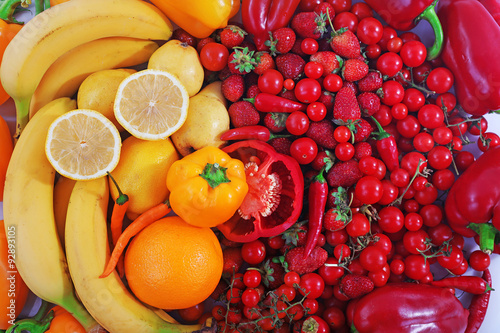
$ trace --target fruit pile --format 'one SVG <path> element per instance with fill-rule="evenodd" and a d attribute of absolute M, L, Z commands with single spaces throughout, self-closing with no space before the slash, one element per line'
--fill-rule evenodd
<path fill-rule="evenodd" d="M 411 332 L 408 325 L 443 332 L 477 332 L 485 316 L 491 290 L 490 255 L 500 252 L 498 245 L 500 218 L 494 216 L 499 185 L 493 181 L 500 165 L 500 135 L 489 131 L 486 116 L 468 114 L 453 91 L 458 77 L 439 55 L 441 34 L 429 49 L 415 32 L 397 30 L 379 18 L 371 1 L 330 0 L 258 1 L 226 4 L 223 23 L 201 11 L 198 26 L 187 16 L 173 15 L 165 1 L 122 0 L 119 11 L 115 0 L 69 0 L 37 15 L 23 28 L 7 50 L 0 70 L 3 85 L 17 105 L 17 133 L 4 191 L 5 231 L 15 230 L 17 270 L 29 289 L 45 301 L 61 306 L 55 314 L 42 307 L 36 318 L 16 321 L 18 326 L 33 329 L 47 324 L 65 308 L 79 331 L 140 332 L 349 332 L 383 332 L 394 329 Z M 455 289 L 474 295 L 468 309 L 463 306 Z M 125 31 L 114 23 L 132 19 L 140 28 Z M 103 25 L 91 27 L 92 37 L 82 28 L 91 16 Z M 30 28 L 50 17 L 51 22 L 28 37 Z M 465 239 L 473 237 L 479 246 L 468 252 Z M 484 153 L 478 159 L 465 146 L 470 145 Z M 21 53 L 13 52 L 21 45 L 29 45 Z M 79 9 L 78 16 L 61 15 Z M 28 61 L 35 55 L 44 62 Z M 53 53 L 42 49 L 57 46 Z"/>

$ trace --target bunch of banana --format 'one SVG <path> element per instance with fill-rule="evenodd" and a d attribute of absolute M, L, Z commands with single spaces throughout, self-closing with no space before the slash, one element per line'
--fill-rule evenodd
<path fill-rule="evenodd" d="M 46 301 L 60 305 L 74 315 L 88 331 L 100 327 L 76 297 L 67 266 L 65 255 L 58 237 L 54 215 L 53 202 L 54 179 L 56 172 L 46 157 L 45 152 L 45 141 L 50 124 L 59 116 L 76 108 L 76 101 L 68 98 L 62 98 L 49 103 L 36 114 L 28 124 L 16 144 L 8 167 L 4 192 L 4 200 L 3 204 L 5 227 L 14 232 L 15 237 L 14 252 L 17 268 L 22 278 L 33 293 Z"/>
<path fill-rule="evenodd" d="M 157 42 L 127 37 L 108 37 L 95 40 L 76 47 L 62 55 L 50 66 L 43 76 L 31 100 L 30 111 L 30 118 L 42 107 L 53 100 L 62 97 L 71 97 L 77 92 L 79 87 L 86 77 L 93 73 L 101 70 L 135 66 L 147 62 L 153 53 L 158 47 Z"/>
<path fill-rule="evenodd" d="M 112 274 L 105 278 L 99 278 L 105 267 L 110 255 L 107 231 L 107 211 L 109 195 L 107 179 L 103 177 L 95 180 L 76 182 L 70 198 L 67 213 L 65 234 L 66 250 L 68 265 L 73 282 L 80 299 L 93 317 L 107 330 L 112 333 L 185 332 L 192 332 L 200 329 L 202 325 L 184 325 L 168 323 L 161 318 L 152 310 L 144 305 L 133 296 L 124 285 L 116 271 Z"/>
<path fill-rule="evenodd" d="M 16 137 L 18 137 L 28 122 L 29 116 L 30 101 L 44 75 L 50 67 L 59 57 L 76 47 L 95 40 L 108 37 L 126 37 L 150 40 L 167 40 L 171 37 L 173 26 L 167 17 L 152 4 L 139 0 L 73 0 L 58 5 L 44 11 L 28 21 L 7 47 L 4 54 L 0 71 L 0 76 L 4 89 L 14 100 L 16 105 L 17 121 Z M 77 62 L 74 66 L 81 66 Z"/>

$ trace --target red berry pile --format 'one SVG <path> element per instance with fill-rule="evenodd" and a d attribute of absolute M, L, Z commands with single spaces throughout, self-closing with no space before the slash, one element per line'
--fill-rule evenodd
<path fill-rule="evenodd" d="M 201 305 L 191 309 L 191 316 L 180 314 L 184 319 L 211 316 L 216 320 L 219 332 L 348 332 L 349 320 L 348 302 L 390 282 L 411 280 L 429 284 L 434 278 L 431 268 L 445 269 L 455 275 L 463 275 L 468 268 L 483 271 L 489 266 L 490 256 L 480 251 L 464 252 L 464 239 L 445 223 L 443 208 L 445 195 L 457 176 L 473 163 L 475 157 L 462 147 L 474 143 L 483 151 L 500 144 L 499 136 L 489 131 L 486 118 L 465 116 L 451 90 L 454 81 L 453 74 L 437 59 L 426 61 L 427 51 L 419 36 L 411 32 L 399 33 L 376 19 L 370 7 L 362 2 L 351 5 L 350 1 L 303 1 L 288 26 L 269 32 L 269 38 L 259 50 L 241 24 L 234 23 L 199 41 L 178 28 L 173 37 L 197 47 L 208 80 L 221 80 L 223 94 L 230 103 L 228 109 L 233 133 L 240 133 L 238 139 L 255 139 L 267 141 L 279 153 L 292 156 L 301 166 L 308 191 L 319 174 L 324 174 L 326 185 L 324 207 L 317 207 L 304 196 L 304 210 L 300 220 L 282 234 L 245 243 L 234 243 L 221 236 L 225 264 L 223 278 L 211 297 L 216 304 L 202 315 Z M 310 226 L 308 219 L 313 209 L 321 209 L 320 226 Z M 308 256 L 306 248 L 313 232 L 318 234 Z"/>

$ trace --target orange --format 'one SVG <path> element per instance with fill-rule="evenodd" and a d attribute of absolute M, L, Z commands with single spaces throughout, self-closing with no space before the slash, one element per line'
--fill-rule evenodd
<path fill-rule="evenodd" d="M 170 310 L 188 308 L 204 301 L 215 289 L 221 277 L 223 266 L 223 258 L 221 246 L 213 231 L 209 228 L 202 228 L 191 226 L 177 216 L 169 216 L 161 219 L 153 223 L 143 230 L 133 239 L 128 248 L 125 257 L 125 274 L 130 287 L 135 296 L 143 302 L 154 307 Z"/>

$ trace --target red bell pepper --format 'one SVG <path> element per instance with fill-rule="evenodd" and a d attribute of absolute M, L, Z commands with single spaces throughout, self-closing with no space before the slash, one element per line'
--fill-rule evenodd
<path fill-rule="evenodd" d="M 262 50 L 266 48 L 264 42 L 269 39 L 269 33 L 279 28 L 287 26 L 298 5 L 301 0 L 242 0 L 241 11 L 242 22 L 246 31 L 252 34 L 254 38 L 254 42 L 258 50 Z"/>
<path fill-rule="evenodd" d="M 487 253 L 491 253 L 494 248 L 494 242 L 495 236 L 499 234 L 500 222 L 500 175 L 500 146 L 496 146 L 488 150 L 484 153 L 470 166 L 462 173 L 449 190 L 445 203 L 445 212 L 449 226 L 456 232 L 466 237 L 473 237 L 479 233 L 479 239 L 480 248 Z"/>
<path fill-rule="evenodd" d="M 354 332 L 365 333 L 433 332 L 448 333 L 464 332 L 467 326 L 469 312 L 454 295 L 447 289 L 424 284 L 408 283 L 390 283 L 373 291 L 359 299 L 355 304 L 353 310 L 352 326 Z"/>
<path fill-rule="evenodd" d="M 466 113 L 476 116 L 481 116 L 492 110 L 500 110 L 500 91 L 499 87 L 500 69 L 500 59 L 497 55 L 496 45 L 493 41 L 500 40 L 500 27 L 493 18 L 479 1 L 459 0 L 441 0 L 438 10 L 438 14 L 444 31 L 445 39 L 441 58 L 447 67 L 453 72 L 455 81 L 455 92 L 459 103 Z"/>
<path fill-rule="evenodd" d="M 497 23 L 498 24 L 500 25 L 500 1 L 496 0 L 479 0 L 479 1 L 493 17 Z"/>
<path fill-rule="evenodd" d="M 388 25 L 397 30 L 406 31 L 413 29 L 420 20 L 427 20 L 430 24 L 434 31 L 435 37 L 434 44 L 428 50 L 427 55 L 428 61 L 438 57 L 441 51 L 443 40 L 443 31 L 440 23 L 435 11 L 437 0 L 364 0 Z"/>
<path fill-rule="evenodd" d="M 228 221 L 216 227 L 230 240 L 237 242 L 249 242 L 261 237 L 273 237 L 285 231 L 296 222 L 302 211 L 304 187 L 304 178 L 300 166 L 296 160 L 289 156 L 276 152 L 273 147 L 265 142 L 257 140 L 238 141 L 222 149 L 232 157 L 239 159 L 244 162 L 249 190 L 239 210 Z"/>

